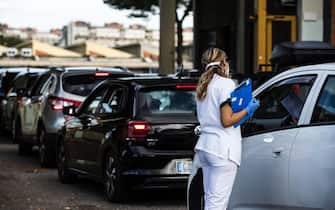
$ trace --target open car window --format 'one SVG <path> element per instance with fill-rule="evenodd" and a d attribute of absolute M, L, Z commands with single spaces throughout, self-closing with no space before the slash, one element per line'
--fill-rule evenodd
<path fill-rule="evenodd" d="M 260 101 L 260 107 L 255 113 L 252 119 L 247 122 L 243 127 L 243 135 L 245 136 L 252 135 L 258 132 L 264 132 L 293 126 L 297 125 L 300 118 L 301 113 L 310 91 L 314 83 L 316 76 L 312 75 L 310 76 L 304 76 L 294 77 L 287 79 L 281 81 L 275 84 L 268 88 L 264 91 L 257 97 Z"/>

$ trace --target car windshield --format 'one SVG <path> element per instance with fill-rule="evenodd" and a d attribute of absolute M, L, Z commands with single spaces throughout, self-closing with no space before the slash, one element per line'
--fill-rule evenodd
<path fill-rule="evenodd" d="M 196 109 L 195 94 L 195 89 L 178 89 L 175 87 L 160 87 L 158 88 L 150 88 L 142 89 L 139 94 L 138 107 L 138 111 L 139 115 L 143 116 L 156 117 L 176 117 L 183 116 L 192 118 L 196 119 L 195 113 Z"/>
<path fill-rule="evenodd" d="M 63 90 L 69 93 L 82 96 L 86 96 L 92 91 L 95 86 L 105 79 L 106 79 L 106 77 L 98 76 L 98 77 L 93 74 L 86 74 L 82 75 L 75 75 L 65 76 L 63 79 Z"/>

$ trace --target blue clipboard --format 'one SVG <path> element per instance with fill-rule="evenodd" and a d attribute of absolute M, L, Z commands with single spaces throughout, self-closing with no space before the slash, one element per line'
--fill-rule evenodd
<path fill-rule="evenodd" d="M 250 79 L 246 79 L 248 80 L 244 80 L 231 94 L 231 106 L 232 110 L 234 113 L 239 112 L 246 108 L 249 103 L 252 99 L 253 98 L 252 93 L 252 80 Z M 252 116 L 247 115 L 234 125 L 235 128 L 239 126 L 249 119 Z"/>

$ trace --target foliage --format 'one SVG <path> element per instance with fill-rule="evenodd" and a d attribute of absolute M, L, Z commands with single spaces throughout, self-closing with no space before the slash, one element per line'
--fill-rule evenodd
<path fill-rule="evenodd" d="M 150 13 L 154 14 L 156 10 L 159 6 L 159 0 L 104 0 L 104 3 L 108 4 L 113 8 L 123 10 L 131 10 L 130 17 L 147 17 L 149 12 Z M 193 8 L 193 0 L 176 0 L 176 10 L 175 15 L 176 13 L 177 33 L 177 64 L 181 66 L 183 62 L 182 53 L 182 47 L 183 41 L 182 28 L 182 24 L 184 20 L 189 14 Z M 181 9 L 185 9 L 183 14 L 180 18 L 177 13 L 177 9 Z M 171 1 L 167 0 L 165 1 Z"/>
<path fill-rule="evenodd" d="M 9 47 L 13 47 L 23 42 L 23 40 L 17 37 L 6 37 L 2 35 L 0 35 L 0 45 L 3 45 Z"/>

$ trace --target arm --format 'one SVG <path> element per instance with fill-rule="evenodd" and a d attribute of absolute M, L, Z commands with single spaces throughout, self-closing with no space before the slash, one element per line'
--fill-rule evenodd
<path fill-rule="evenodd" d="M 233 113 L 232 109 L 229 104 L 225 104 L 220 110 L 221 120 L 222 126 L 225 128 L 233 126 L 235 123 L 239 122 L 242 118 L 248 114 L 246 110 L 245 109 L 239 112 L 235 113 Z"/>

